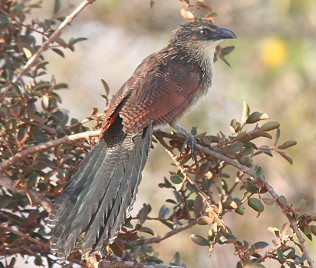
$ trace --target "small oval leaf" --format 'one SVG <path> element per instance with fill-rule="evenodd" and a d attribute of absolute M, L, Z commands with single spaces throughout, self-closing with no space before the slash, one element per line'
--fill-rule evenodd
<path fill-rule="evenodd" d="M 269 121 L 271 122 L 268 122 L 264 124 L 261 126 L 261 130 L 266 131 L 270 131 L 276 129 L 280 127 L 280 124 L 279 123 L 274 121 Z"/>
<path fill-rule="evenodd" d="M 20 144 L 22 144 L 27 140 L 28 136 L 28 132 L 26 127 L 23 126 L 19 128 L 17 136 L 17 142 Z"/>
<path fill-rule="evenodd" d="M 257 253 L 268 246 L 270 245 L 268 243 L 263 241 L 260 241 L 253 244 L 253 245 L 256 250 L 256 254 Z"/>
<path fill-rule="evenodd" d="M 175 184 L 179 184 L 183 182 L 182 176 L 181 178 L 179 175 L 173 174 L 175 175 L 171 175 L 170 180 Z"/>
<path fill-rule="evenodd" d="M 258 212 L 263 212 L 264 210 L 264 206 L 260 200 L 256 198 L 250 198 L 248 201 L 248 205 L 253 209 Z"/>
<path fill-rule="evenodd" d="M 166 217 L 170 210 L 166 205 L 163 205 L 160 209 L 159 214 L 159 218 L 161 219 Z"/>
<path fill-rule="evenodd" d="M 282 144 L 278 146 L 278 149 L 285 149 L 296 145 L 297 143 L 297 141 L 293 140 L 288 140 L 282 143 Z"/>
<path fill-rule="evenodd" d="M 261 120 L 265 120 L 271 118 L 265 113 L 255 112 L 251 114 L 250 114 L 246 121 L 247 124 L 251 124 L 256 123 Z"/>
<path fill-rule="evenodd" d="M 235 210 L 236 213 L 240 215 L 244 215 L 244 208 L 241 204 L 240 206 L 238 206 Z"/>
<path fill-rule="evenodd" d="M 201 236 L 193 234 L 191 234 L 190 237 L 192 241 L 198 245 L 203 246 L 209 246 L 209 241 Z"/>

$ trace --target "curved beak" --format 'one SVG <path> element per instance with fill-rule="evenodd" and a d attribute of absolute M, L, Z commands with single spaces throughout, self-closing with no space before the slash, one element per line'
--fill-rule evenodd
<path fill-rule="evenodd" d="M 224 39 L 236 39 L 237 37 L 232 31 L 224 28 L 220 28 L 217 34 L 218 34 L 218 38 L 219 40 Z"/>

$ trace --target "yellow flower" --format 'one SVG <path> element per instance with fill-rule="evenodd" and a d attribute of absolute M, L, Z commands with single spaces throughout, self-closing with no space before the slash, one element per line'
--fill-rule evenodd
<path fill-rule="evenodd" d="M 270 67 L 273 68 L 278 67 L 283 64 L 286 59 L 287 55 L 287 51 L 288 49 L 286 44 L 281 38 L 275 37 L 270 37 L 262 40 L 260 47 L 259 55 L 261 60 L 266 67 Z"/>

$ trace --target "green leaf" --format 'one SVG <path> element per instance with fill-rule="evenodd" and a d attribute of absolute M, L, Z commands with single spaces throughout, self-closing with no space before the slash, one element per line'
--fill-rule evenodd
<path fill-rule="evenodd" d="M 248 201 L 248 205 L 253 209 L 258 212 L 259 212 L 259 213 L 264 211 L 264 206 L 260 200 L 256 198 L 250 198 Z"/>
<path fill-rule="evenodd" d="M 256 123 L 261 120 L 265 120 L 271 118 L 265 113 L 255 112 L 251 114 L 250 114 L 246 121 L 247 124 L 251 124 Z"/>
<path fill-rule="evenodd" d="M 240 142 L 236 142 L 232 144 L 229 148 L 230 151 L 235 153 L 239 151 L 244 147 L 244 143 Z"/>
<path fill-rule="evenodd" d="M 268 148 L 261 147 L 260 149 L 259 147 L 259 151 L 265 153 L 265 154 L 271 156 L 269 157 L 273 157 L 272 151 Z"/>
<path fill-rule="evenodd" d="M 279 123 L 274 121 L 269 121 L 271 122 L 268 122 L 264 124 L 261 126 L 261 130 L 266 131 L 270 131 L 276 129 L 280 127 L 280 124 Z"/>
<path fill-rule="evenodd" d="M 141 225 L 145 222 L 150 211 L 151 210 L 149 205 L 145 204 L 143 204 L 143 208 L 140 210 L 138 214 L 139 222 Z"/>
<path fill-rule="evenodd" d="M 170 210 L 166 205 L 164 205 L 160 208 L 159 213 L 159 218 L 164 218 L 166 217 Z"/>
<path fill-rule="evenodd" d="M 41 69 L 45 67 L 49 62 L 47 61 L 40 61 L 40 62 L 36 64 L 36 66 L 35 70 Z"/>
<path fill-rule="evenodd" d="M 225 56 L 231 53 L 235 48 L 235 46 L 229 46 L 222 48 L 221 53 L 224 57 Z M 216 13 L 215 12 L 211 12 L 213 13 L 212 16 L 212 17 L 216 16 Z"/>
<path fill-rule="evenodd" d="M 277 151 L 279 154 L 280 155 L 292 165 L 293 163 L 293 159 L 287 154 L 281 151 Z"/>
<path fill-rule="evenodd" d="M 278 143 L 280 138 L 280 134 L 281 132 L 280 128 L 277 128 L 276 133 L 275 141 L 274 145 L 275 147 Z"/>
<path fill-rule="evenodd" d="M 144 226 L 140 228 L 139 227 L 138 231 L 150 234 L 150 235 L 154 236 L 154 234 L 153 230 L 147 227 L 144 227 Z"/>
<path fill-rule="evenodd" d="M 183 178 L 176 174 L 172 174 L 174 175 L 171 175 L 170 180 L 175 184 L 179 184 L 183 182 Z"/>
<path fill-rule="evenodd" d="M 105 91 L 105 94 L 107 97 L 110 91 L 109 85 L 107 83 L 104 79 L 101 79 L 101 81 Z"/>
<path fill-rule="evenodd" d="M 59 11 L 61 7 L 61 5 L 60 0 L 55 0 L 53 13 L 54 15 L 59 12 Z"/>
<path fill-rule="evenodd" d="M 258 178 L 262 176 L 263 175 L 262 168 L 259 166 L 258 165 L 255 169 L 255 177 Z"/>
<path fill-rule="evenodd" d="M 68 46 L 65 40 L 59 37 L 55 39 L 54 38 L 54 42 L 58 43 L 61 47 L 65 48 L 69 47 Z"/>
<path fill-rule="evenodd" d="M 210 242 L 206 239 L 201 236 L 193 234 L 191 234 L 190 237 L 192 241 L 198 245 L 203 246 L 209 246 Z"/>
<path fill-rule="evenodd" d="M 258 189 L 252 181 L 248 180 L 246 182 L 245 180 L 244 186 L 247 191 L 251 193 L 258 193 Z"/>
<path fill-rule="evenodd" d="M 276 148 L 280 149 L 285 149 L 296 145 L 297 143 L 297 141 L 293 140 L 288 140 L 284 142 Z"/>
<path fill-rule="evenodd" d="M 236 213 L 240 215 L 244 215 L 244 207 L 241 205 L 239 205 L 235 210 Z"/>
<path fill-rule="evenodd" d="M 180 266 L 181 262 L 180 253 L 178 252 L 176 252 L 172 260 L 171 259 L 170 265 Z"/>
<path fill-rule="evenodd" d="M 56 90 L 61 89 L 68 88 L 68 85 L 65 83 L 60 83 L 56 84 L 53 88 Z"/>
<path fill-rule="evenodd" d="M 268 133 L 264 131 L 259 130 L 257 131 L 256 131 L 253 133 L 251 135 L 252 138 L 262 137 L 266 137 L 267 138 L 272 139 L 272 136 Z"/>
<path fill-rule="evenodd" d="M 251 137 L 248 133 L 244 132 L 240 132 L 235 139 L 235 140 L 242 141 L 246 141 L 251 139 Z"/>
<path fill-rule="evenodd" d="M 252 165 L 253 161 L 252 157 L 248 156 L 242 156 L 242 157 L 238 159 L 239 163 L 241 163 L 241 164 L 246 166 L 249 167 Z"/>
<path fill-rule="evenodd" d="M 268 243 L 263 241 L 260 241 L 253 244 L 253 245 L 256 250 L 255 252 L 257 253 L 260 252 L 260 251 L 270 245 Z"/>
<path fill-rule="evenodd" d="M 284 257 L 283 252 L 279 247 L 276 252 L 279 260 L 282 264 L 284 261 Z"/>
<path fill-rule="evenodd" d="M 79 43 L 77 42 L 81 42 L 87 40 L 87 38 L 81 37 L 79 38 L 72 38 L 69 40 L 68 45 L 67 45 L 70 50 L 73 51 L 75 50 L 74 44 Z"/>
<path fill-rule="evenodd" d="M 219 244 L 231 244 L 236 242 L 237 240 L 237 238 L 232 234 L 227 233 L 223 235 L 219 238 Z"/>
<path fill-rule="evenodd" d="M 64 58 L 65 57 L 63 52 L 59 49 L 55 48 L 52 48 L 52 52 L 53 51 L 59 55 Z"/>

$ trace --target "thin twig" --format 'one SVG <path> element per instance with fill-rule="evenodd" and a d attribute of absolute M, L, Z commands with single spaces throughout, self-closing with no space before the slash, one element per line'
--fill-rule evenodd
<path fill-rule="evenodd" d="M 44 248 L 48 248 L 48 244 L 42 242 L 32 237 L 30 237 L 30 236 L 19 231 L 13 229 L 9 227 L 4 224 L 2 224 L 1 226 L 0 224 L 0 228 L 1 228 L 18 236 L 28 240 L 36 244 L 40 245 Z"/>
<path fill-rule="evenodd" d="M 29 148 L 16 154 L 10 158 L 4 161 L 0 164 L 0 171 L 8 168 L 16 162 L 28 156 L 28 155 L 36 153 L 36 152 L 48 150 L 50 148 L 55 147 L 58 145 L 66 143 L 70 143 L 76 140 L 81 139 L 89 139 L 90 137 L 94 137 L 99 135 L 100 134 L 100 130 L 95 130 L 97 131 L 88 131 L 68 136 L 55 140 L 40 144 Z"/>
<path fill-rule="evenodd" d="M 19 193 L 21 194 L 30 195 L 33 202 L 40 205 L 48 212 L 50 212 L 52 208 L 52 202 L 47 198 L 40 192 L 38 192 L 30 188 L 26 188 L 18 187 L 17 183 L 16 183 L 5 174 L 1 172 L 0 173 L 0 186 L 1 186 L 13 192 Z"/>
<path fill-rule="evenodd" d="M 62 31 L 67 25 L 71 23 L 76 16 L 88 5 L 93 3 L 96 0 L 84 0 L 74 11 L 69 14 L 54 32 L 43 44 L 35 54 L 34 53 L 20 72 L 4 89 L 2 96 L 2 99 L 6 94 L 6 93 L 12 89 L 16 83 L 20 81 L 21 79 L 30 68 L 35 64 L 36 60 L 40 57 L 43 52 L 47 50 L 50 44 L 56 40 L 60 35 Z"/>
<path fill-rule="evenodd" d="M 166 239 L 183 231 L 190 228 L 198 223 L 197 222 L 196 220 L 192 220 L 194 221 L 190 221 L 188 224 L 177 227 L 168 232 L 163 235 L 150 238 L 142 238 L 135 241 L 129 242 L 129 244 L 134 246 L 148 244 L 156 243 L 160 243 L 161 241 Z"/>

